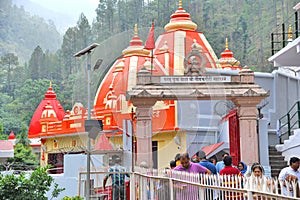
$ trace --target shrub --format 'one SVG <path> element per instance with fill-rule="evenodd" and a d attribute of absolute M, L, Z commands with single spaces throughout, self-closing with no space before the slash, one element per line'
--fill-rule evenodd
<path fill-rule="evenodd" d="M 54 183 L 54 189 L 52 192 L 52 198 L 57 196 L 65 189 L 61 188 L 58 188 L 58 184 L 54 182 L 53 178 L 47 174 L 48 167 L 39 167 L 29 177 L 25 177 L 25 173 L 23 172 L 19 175 L 0 175 L 0 200 L 45 200 L 49 199 L 45 196 L 47 191 L 49 191 L 52 183 Z"/>

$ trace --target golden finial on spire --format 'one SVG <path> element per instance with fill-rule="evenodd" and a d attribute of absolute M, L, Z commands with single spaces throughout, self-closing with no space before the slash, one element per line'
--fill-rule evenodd
<path fill-rule="evenodd" d="M 138 37 L 138 28 L 137 24 L 135 24 L 134 29 L 134 37 Z"/>
<path fill-rule="evenodd" d="M 228 42 L 228 38 L 226 36 L 225 43 L 225 48 L 227 51 L 229 47 Z"/>
<path fill-rule="evenodd" d="M 293 39 L 292 25 L 289 25 L 288 34 L 288 41 L 292 41 Z"/>
<path fill-rule="evenodd" d="M 182 8 L 182 0 L 179 0 L 179 8 Z"/>
<path fill-rule="evenodd" d="M 50 79 L 50 82 L 49 87 L 52 88 L 52 81 Z"/>

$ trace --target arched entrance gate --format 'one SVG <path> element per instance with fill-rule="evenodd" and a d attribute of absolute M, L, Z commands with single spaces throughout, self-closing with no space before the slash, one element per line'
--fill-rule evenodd
<path fill-rule="evenodd" d="M 152 107 L 157 101 L 164 100 L 231 100 L 238 108 L 238 114 L 240 133 L 239 148 L 241 157 L 240 159 L 247 163 L 257 162 L 259 159 L 258 147 L 257 122 L 257 106 L 265 97 L 269 96 L 269 92 L 267 92 L 258 85 L 254 84 L 254 71 L 245 68 L 236 75 L 227 76 L 225 75 L 203 74 L 203 70 L 199 73 L 184 73 L 187 75 L 175 76 L 153 76 L 146 70 L 141 70 L 137 75 L 137 84 L 135 88 L 127 92 L 127 100 L 130 100 L 136 108 L 136 114 L 137 120 L 136 127 L 137 149 L 137 165 L 143 161 L 148 163 L 152 167 Z"/>

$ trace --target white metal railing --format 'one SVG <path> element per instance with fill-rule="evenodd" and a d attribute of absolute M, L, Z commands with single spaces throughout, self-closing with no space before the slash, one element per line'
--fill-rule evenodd
<path fill-rule="evenodd" d="M 130 174 L 130 180 L 127 180 L 126 193 L 127 191 L 127 199 L 136 200 L 211 200 L 250 200 L 254 199 L 267 200 L 293 200 L 300 199 L 296 197 L 297 192 L 300 188 L 297 183 L 282 182 L 272 178 L 268 179 L 268 178 L 259 179 L 251 177 L 225 176 L 215 175 L 193 174 L 182 172 L 166 170 L 160 170 L 135 168 L 135 172 Z M 91 180 L 93 181 L 91 194 L 98 196 L 97 199 L 112 199 L 112 193 L 111 182 L 108 182 L 108 187 L 105 191 L 102 187 L 103 176 L 109 172 L 103 171 L 101 172 L 91 172 Z M 81 172 L 79 175 L 79 186 L 78 195 L 82 197 L 84 196 L 84 180 L 87 173 Z M 288 192 L 284 196 L 284 191 Z M 286 191 L 285 187 L 290 188 Z"/>

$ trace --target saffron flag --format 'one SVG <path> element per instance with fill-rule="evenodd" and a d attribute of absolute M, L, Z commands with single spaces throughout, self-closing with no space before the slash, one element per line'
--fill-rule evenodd
<path fill-rule="evenodd" d="M 152 22 L 152 26 L 151 28 L 146 42 L 145 45 L 144 49 L 151 50 L 153 50 L 155 48 L 155 44 L 154 31 L 154 22 Z"/>

